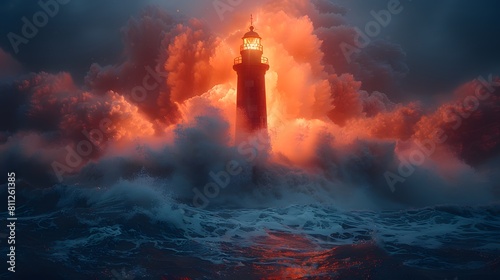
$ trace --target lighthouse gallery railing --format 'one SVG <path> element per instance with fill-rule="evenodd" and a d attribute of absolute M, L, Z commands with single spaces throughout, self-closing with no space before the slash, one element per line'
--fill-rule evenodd
<path fill-rule="evenodd" d="M 242 57 L 238 57 L 234 59 L 234 65 L 239 64 L 241 64 L 243 61 Z M 268 59 L 267 57 L 261 57 L 261 63 L 265 64 L 269 64 Z"/>

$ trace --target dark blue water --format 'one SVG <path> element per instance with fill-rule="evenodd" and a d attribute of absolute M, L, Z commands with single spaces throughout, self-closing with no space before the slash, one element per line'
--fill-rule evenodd
<path fill-rule="evenodd" d="M 78 186 L 58 186 L 42 189 L 18 189 L 17 260 L 15 276 L 19 279 L 292 279 L 500 279 L 500 205 L 468 207 L 462 206 L 436 206 L 427 208 L 384 211 L 368 211 L 340 210 L 333 205 L 317 204 L 290 205 L 286 207 L 244 208 L 229 209 L 220 207 L 202 210 L 171 198 L 168 193 L 156 188 L 132 186 L 123 183 L 119 186 L 86 188 Z M 15 279 L 4 267 L 0 275 L 6 279 Z M 2 245 L 2 256 L 8 253 Z"/>

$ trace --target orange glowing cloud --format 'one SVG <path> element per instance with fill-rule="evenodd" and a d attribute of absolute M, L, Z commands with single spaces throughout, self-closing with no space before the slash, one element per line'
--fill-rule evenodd
<path fill-rule="evenodd" d="M 265 57 L 269 58 L 270 69 L 266 74 L 267 109 L 271 151 L 270 160 L 299 167 L 313 167 L 325 150 L 332 151 L 332 157 L 356 152 L 363 153 L 355 142 L 390 143 L 370 159 L 374 163 L 380 154 L 392 156 L 405 154 L 402 142 L 431 137 L 437 127 L 448 133 L 449 139 L 444 145 L 454 153 L 472 161 L 477 160 L 473 153 L 480 151 L 480 158 L 491 152 L 498 151 L 500 130 L 497 123 L 500 107 L 497 95 L 492 95 L 488 102 L 480 103 L 475 113 L 455 102 L 443 104 L 434 112 L 425 111 L 419 103 L 396 104 L 383 92 L 362 90 L 363 86 L 341 61 L 334 61 L 338 55 L 334 48 L 341 41 L 352 42 L 354 34 L 352 28 L 342 24 L 341 16 L 342 10 L 327 1 L 289 0 L 277 0 L 253 9 L 255 31 L 261 36 Z M 62 144 L 74 144 L 84 138 L 82 131 L 96 129 L 104 118 L 110 120 L 108 139 L 116 155 L 134 144 L 138 138 L 150 146 L 176 145 L 178 127 L 196 128 L 200 117 L 212 118 L 220 125 L 221 145 L 229 145 L 225 138 L 234 140 L 236 109 L 236 74 L 232 67 L 234 58 L 238 57 L 241 38 L 249 26 L 248 10 L 234 12 L 224 23 L 223 33 L 216 34 L 208 23 L 198 19 L 177 22 L 165 13 L 151 9 L 141 15 L 140 19 L 130 21 L 125 31 L 125 62 L 115 66 L 92 65 L 85 79 L 85 89 L 79 88 L 68 73 L 51 74 L 43 73 L 31 75 L 14 84 L 15 88 L 28 113 L 26 119 L 19 119 L 23 129 L 56 132 Z M 146 91 L 145 100 L 138 101 L 130 96 L 135 87 L 143 85 L 145 79 L 155 87 Z M 474 85 L 468 84 L 460 90 L 459 101 L 464 100 L 469 93 L 474 91 Z M 449 111 L 461 116 L 462 125 L 454 130 Z M 478 138 L 474 128 L 480 125 L 484 127 Z"/>

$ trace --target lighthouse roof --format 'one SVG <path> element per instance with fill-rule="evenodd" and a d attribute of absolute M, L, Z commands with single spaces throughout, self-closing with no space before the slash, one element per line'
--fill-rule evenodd
<path fill-rule="evenodd" d="M 250 26 L 250 31 L 244 34 L 243 39 L 246 38 L 257 38 L 261 39 L 261 38 L 258 33 L 254 31 L 254 27 L 252 26 Z"/>

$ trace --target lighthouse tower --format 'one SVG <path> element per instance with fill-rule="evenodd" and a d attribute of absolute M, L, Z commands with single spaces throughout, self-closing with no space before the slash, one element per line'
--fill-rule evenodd
<path fill-rule="evenodd" d="M 234 59 L 233 69 L 237 72 L 238 77 L 237 84 L 237 102 L 236 125 L 236 140 L 242 139 L 248 134 L 263 129 L 267 129 L 266 89 L 265 91 L 265 73 L 269 68 L 268 59 L 263 56 L 263 48 L 259 34 L 254 31 L 253 22 L 253 17 L 251 21 L 250 31 L 243 35 L 243 43 L 240 47 L 240 52 L 241 56 Z"/>

